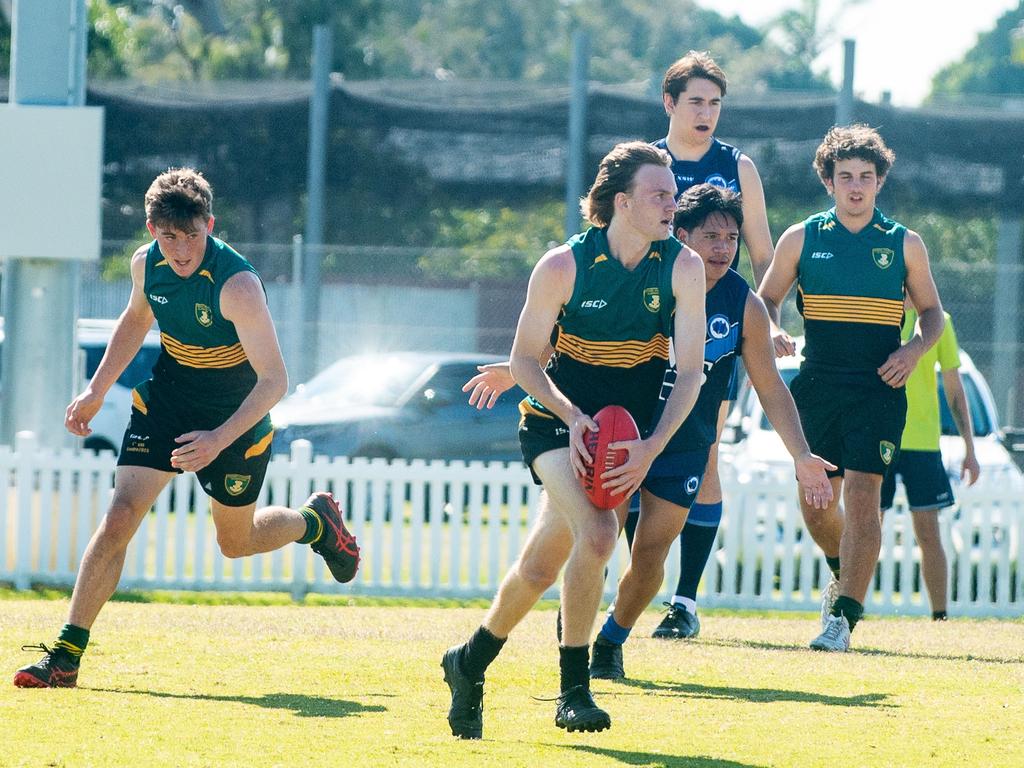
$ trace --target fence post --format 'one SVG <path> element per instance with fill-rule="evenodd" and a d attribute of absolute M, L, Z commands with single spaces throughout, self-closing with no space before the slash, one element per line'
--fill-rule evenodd
<path fill-rule="evenodd" d="M 13 581 L 15 589 L 24 591 L 31 587 L 31 538 L 33 511 L 33 494 L 35 486 L 35 467 L 38 444 L 35 434 L 30 431 L 19 431 L 15 438 L 15 474 L 17 513 L 17 542 Z"/>
<path fill-rule="evenodd" d="M 308 492 L 312 459 L 312 448 L 309 440 L 296 440 L 290 444 L 290 459 L 291 479 L 288 504 L 293 509 L 303 502 Z M 307 570 L 307 557 L 310 547 L 300 544 L 292 545 L 293 553 L 293 569 L 291 591 L 291 599 L 296 602 L 301 602 L 308 591 Z"/>

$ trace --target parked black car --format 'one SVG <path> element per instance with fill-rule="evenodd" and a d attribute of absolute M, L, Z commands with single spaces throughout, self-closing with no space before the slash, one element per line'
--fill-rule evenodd
<path fill-rule="evenodd" d="M 276 428 L 275 452 L 287 452 L 292 441 L 303 438 L 311 442 L 314 454 L 363 457 L 522 461 L 517 435 L 518 403 L 525 394 L 517 387 L 503 395 L 493 409 L 478 410 L 467 402 L 468 394 L 461 391 L 463 384 L 477 372 L 477 365 L 501 361 L 499 356 L 470 353 L 422 352 L 396 352 L 343 357 L 304 384 L 272 410 L 271 416 Z"/>

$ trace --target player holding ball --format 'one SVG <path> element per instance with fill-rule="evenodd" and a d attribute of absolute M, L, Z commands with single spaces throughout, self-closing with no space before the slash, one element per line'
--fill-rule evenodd
<path fill-rule="evenodd" d="M 596 179 L 581 207 L 593 227 L 543 256 L 534 269 L 512 347 L 511 372 L 528 395 L 521 406 L 520 438 L 525 462 L 544 489 L 540 511 L 517 562 L 510 568 L 481 626 L 466 643 L 449 649 L 441 662 L 452 696 L 448 719 L 453 734 L 463 738 L 481 738 L 484 674 L 511 632 L 565 568 L 562 590 L 563 635 L 560 650 L 561 689 L 554 724 L 569 731 L 601 731 L 611 726 L 610 716 L 592 700 L 589 682 L 589 641 L 603 589 L 604 569 L 614 549 L 626 505 L 602 511 L 588 499 L 580 480 L 593 460 L 585 445 L 585 432 L 598 429 L 592 416 L 607 405 L 622 405 L 647 438 L 610 447 L 628 449 L 629 461 L 600 475 L 606 490 L 630 496 L 640 485 L 653 461 L 685 418 L 696 399 L 702 375 L 704 329 L 704 272 L 700 257 L 671 237 L 676 188 L 667 153 L 641 141 L 616 145 L 601 161 Z M 672 342 L 679 376 L 659 421 L 651 424 Z M 550 342 L 555 350 L 544 369 L 539 362 Z"/>

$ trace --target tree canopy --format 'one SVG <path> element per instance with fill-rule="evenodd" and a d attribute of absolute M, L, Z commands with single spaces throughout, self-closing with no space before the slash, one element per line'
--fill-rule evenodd
<path fill-rule="evenodd" d="M 929 102 L 953 96 L 997 95 L 1024 95 L 1024 1 L 999 18 L 991 31 L 980 34 L 974 47 L 969 50 L 961 60 L 945 67 L 933 79 Z"/>
<path fill-rule="evenodd" d="M 670 63 L 690 49 L 709 49 L 727 70 L 733 83 L 744 87 L 829 90 L 828 80 L 813 73 L 808 62 L 735 17 L 727 18 L 690 0 L 668 0 L 655 6 L 643 0 L 345 0 L 291 0 L 274 4 L 259 0 L 126 0 L 88 0 L 90 78 L 131 78 L 146 82 L 238 78 L 307 78 L 309 70 L 313 25 L 326 23 L 334 33 L 332 69 L 349 79 L 391 78 L 492 79 L 564 84 L 568 73 L 573 30 L 588 30 L 591 42 L 591 79 L 608 83 L 653 82 Z M 11 29 L 0 17 L 0 74 L 7 74 Z"/>

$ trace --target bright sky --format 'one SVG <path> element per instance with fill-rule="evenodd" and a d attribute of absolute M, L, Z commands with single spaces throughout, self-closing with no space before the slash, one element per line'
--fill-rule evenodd
<path fill-rule="evenodd" d="M 816 71 L 828 71 L 836 86 L 842 81 L 842 38 L 856 39 L 854 90 L 858 97 L 875 102 L 883 91 L 891 90 L 893 103 L 900 106 L 918 106 L 929 91 L 932 76 L 947 64 L 957 60 L 976 43 L 978 34 L 993 29 L 996 21 L 1003 13 L 1017 6 L 1020 0 L 864 0 L 857 4 L 835 0 L 821 0 L 821 23 L 828 23 L 839 14 L 835 39 L 815 64 Z M 698 4 L 712 9 L 725 16 L 737 15 L 748 24 L 757 27 L 786 9 L 799 9 L 802 0 L 697 0 Z"/>

